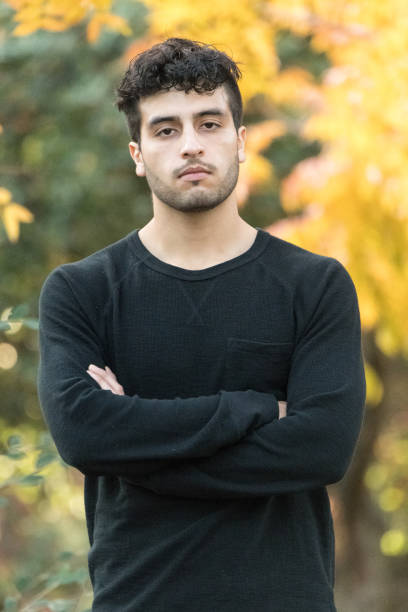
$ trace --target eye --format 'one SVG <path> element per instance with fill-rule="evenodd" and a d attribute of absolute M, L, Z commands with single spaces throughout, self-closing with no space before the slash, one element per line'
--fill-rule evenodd
<path fill-rule="evenodd" d="M 169 136 L 172 134 L 170 133 L 174 131 L 174 128 L 167 127 L 160 130 L 156 133 L 156 136 Z"/>
<path fill-rule="evenodd" d="M 206 127 L 207 130 L 211 130 L 215 128 L 220 127 L 220 125 L 212 121 L 208 121 L 202 124 L 202 125 Z"/>

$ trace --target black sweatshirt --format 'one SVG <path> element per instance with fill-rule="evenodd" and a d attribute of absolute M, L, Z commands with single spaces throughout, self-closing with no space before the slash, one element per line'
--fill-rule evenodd
<path fill-rule="evenodd" d="M 37 384 L 43 413 L 62 459 L 85 474 L 85 507 L 90 546 L 88 559 L 96 612 L 334 612 L 334 534 L 326 486 L 342 478 L 350 462 L 362 422 L 365 388 L 358 303 L 353 282 L 344 267 L 335 259 L 312 253 L 258 229 L 254 244 L 243 254 L 202 270 L 189 270 L 165 263 L 149 253 L 135 230 L 120 240 L 79 261 L 61 265 L 48 275 L 40 294 L 40 361 Z M 91 363 L 112 368 L 127 395 L 120 396 L 103 389 L 85 372 Z M 278 419 L 278 400 L 287 400 L 287 417 Z"/>

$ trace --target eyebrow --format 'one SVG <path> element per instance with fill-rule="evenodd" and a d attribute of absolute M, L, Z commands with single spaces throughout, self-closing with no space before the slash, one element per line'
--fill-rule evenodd
<path fill-rule="evenodd" d="M 180 119 L 179 116 L 174 115 L 172 116 L 156 116 L 149 120 L 148 125 L 150 128 L 160 123 L 165 122 L 174 122 Z M 223 117 L 227 115 L 225 112 L 217 108 L 209 108 L 211 109 L 204 110 L 197 113 L 193 114 L 194 119 L 204 116 L 210 115 L 215 116 L 219 116 Z"/>

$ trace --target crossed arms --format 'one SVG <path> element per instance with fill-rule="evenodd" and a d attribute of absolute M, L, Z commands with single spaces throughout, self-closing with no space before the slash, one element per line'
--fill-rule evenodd
<path fill-rule="evenodd" d="M 38 382 L 40 401 L 45 418 L 62 458 L 83 472 L 121 476 L 136 486 L 142 486 L 159 494 L 203 498 L 232 498 L 264 496 L 316 488 L 341 479 L 347 469 L 360 431 L 365 395 L 365 383 L 362 357 L 359 313 L 354 287 L 345 269 L 338 264 L 328 271 L 325 290 L 295 347 L 287 389 L 287 415 L 285 401 L 279 404 L 273 394 L 255 391 L 222 391 L 213 395 L 190 398 L 148 399 L 126 395 L 110 369 L 86 370 L 90 364 L 104 364 L 100 341 L 89 319 L 78 304 L 67 276 L 59 268 L 46 280 L 40 299 L 40 343 L 41 355 Z"/>
<path fill-rule="evenodd" d="M 217 394 L 187 398 L 159 399 L 114 394 L 99 387 L 85 371 L 90 362 L 103 363 L 103 351 L 98 334 L 72 290 L 69 280 L 61 268 L 57 268 L 47 279 L 41 290 L 39 316 L 40 362 L 38 372 L 38 393 L 44 417 L 59 452 L 64 460 L 84 473 L 120 476 L 134 478 L 182 460 L 210 456 L 224 446 L 236 443 L 250 431 L 276 418 L 278 414 L 278 402 L 268 394 L 251 390 L 241 391 L 221 391 Z"/>

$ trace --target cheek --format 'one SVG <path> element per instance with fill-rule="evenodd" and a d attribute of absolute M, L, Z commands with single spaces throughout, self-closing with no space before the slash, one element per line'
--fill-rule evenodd
<path fill-rule="evenodd" d="M 168 172 L 168 163 L 169 155 L 164 155 L 163 152 L 158 153 L 153 151 L 148 151 L 150 152 L 146 152 L 143 158 L 146 169 L 151 173 L 159 175 L 163 174 Z"/>
<path fill-rule="evenodd" d="M 238 158 L 238 147 L 237 140 L 233 138 L 229 137 L 224 139 L 218 145 L 218 149 L 216 152 L 216 159 L 217 157 L 219 167 L 229 168 L 234 161 Z"/>
<path fill-rule="evenodd" d="M 236 135 L 225 135 L 219 143 L 219 148 L 223 150 L 223 157 L 228 156 L 226 157 L 233 158 L 237 154 L 238 148 L 238 143 Z"/>

